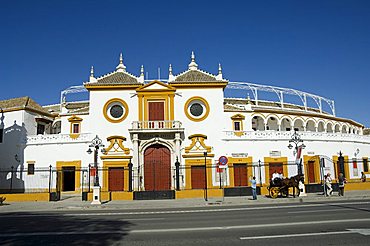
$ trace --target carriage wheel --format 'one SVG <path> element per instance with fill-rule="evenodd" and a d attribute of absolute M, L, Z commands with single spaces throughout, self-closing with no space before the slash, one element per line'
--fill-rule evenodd
<path fill-rule="evenodd" d="M 280 190 L 278 187 L 272 187 L 271 189 L 270 187 L 269 194 L 270 192 L 270 197 L 275 199 L 276 198 L 278 197 Z"/>

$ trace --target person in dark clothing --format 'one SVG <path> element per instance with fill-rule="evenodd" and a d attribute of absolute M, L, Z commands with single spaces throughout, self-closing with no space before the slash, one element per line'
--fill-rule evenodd
<path fill-rule="evenodd" d="M 340 196 L 344 196 L 344 189 L 346 181 L 346 179 L 343 174 L 344 173 L 340 173 L 339 176 L 338 181 L 339 191 L 338 195 Z"/>

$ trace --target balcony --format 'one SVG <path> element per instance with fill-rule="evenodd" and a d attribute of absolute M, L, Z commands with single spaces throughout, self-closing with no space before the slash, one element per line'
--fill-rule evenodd
<path fill-rule="evenodd" d="M 287 141 L 292 137 L 293 132 L 287 131 L 279 131 L 267 130 L 265 131 L 224 131 L 222 140 L 226 141 L 251 140 L 266 141 L 279 140 L 283 140 Z M 368 135 L 349 134 L 343 133 L 338 133 L 316 132 L 306 132 L 300 131 L 299 134 L 303 140 L 308 141 L 315 141 L 338 142 L 344 142 L 359 143 L 370 144 L 370 136 Z"/>
<path fill-rule="evenodd" d="M 136 121 L 132 122 L 132 129 L 128 129 L 131 133 L 158 132 L 183 132 L 184 130 L 185 129 L 181 128 L 182 125 L 180 121 Z"/>

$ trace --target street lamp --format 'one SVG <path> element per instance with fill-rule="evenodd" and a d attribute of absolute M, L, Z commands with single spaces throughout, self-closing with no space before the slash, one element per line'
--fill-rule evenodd
<path fill-rule="evenodd" d="M 97 187 L 99 186 L 98 166 L 98 152 L 100 147 L 104 147 L 103 143 L 102 145 L 102 141 L 96 134 L 96 137 L 92 140 L 90 145 L 88 146 L 90 147 L 87 151 L 88 154 L 91 154 L 93 151 L 92 152 L 91 148 L 94 148 L 94 162 L 95 175 L 94 186 Z M 105 149 L 102 149 L 103 154 L 105 151 Z"/>
<path fill-rule="evenodd" d="M 207 152 L 205 152 L 207 151 L 203 152 L 204 156 L 205 172 L 205 178 L 204 176 L 205 182 L 205 193 L 204 195 L 205 201 L 208 201 L 207 186 L 207 169 L 206 165 L 207 157 Z"/>
<path fill-rule="evenodd" d="M 302 175 L 302 168 L 300 160 L 301 158 L 301 149 L 303 149 L 306 147 L 303 143 L 303 141 L 295 129 L 294 133 L 289 141 L 289 145 L 287 146 L 290 150 L 291 149 L 294 147 L 294 155 L 296 155 L 296 162 L 298 171 L 298 175 Z M 292 144 L 293 142 L 294 146 Z"/>

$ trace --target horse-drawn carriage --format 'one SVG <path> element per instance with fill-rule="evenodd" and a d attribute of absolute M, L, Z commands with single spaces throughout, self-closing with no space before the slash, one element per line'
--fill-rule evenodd
<path fill-rule="evenodd" d="M 269 192 L 271 198 L 276 198 L 280 195 L 283 197 L 288 197 L 290 188 L 292 188 L 292 193 L 293 197 L 298 196 L 299 196 L 300 193 L 299 184 L 300 181 L 303 182 L 303 175 L 297 175 L 289 178 L 276 178 L 270 181 L 270 185 L 266 188 L 270 191 Z"/>

